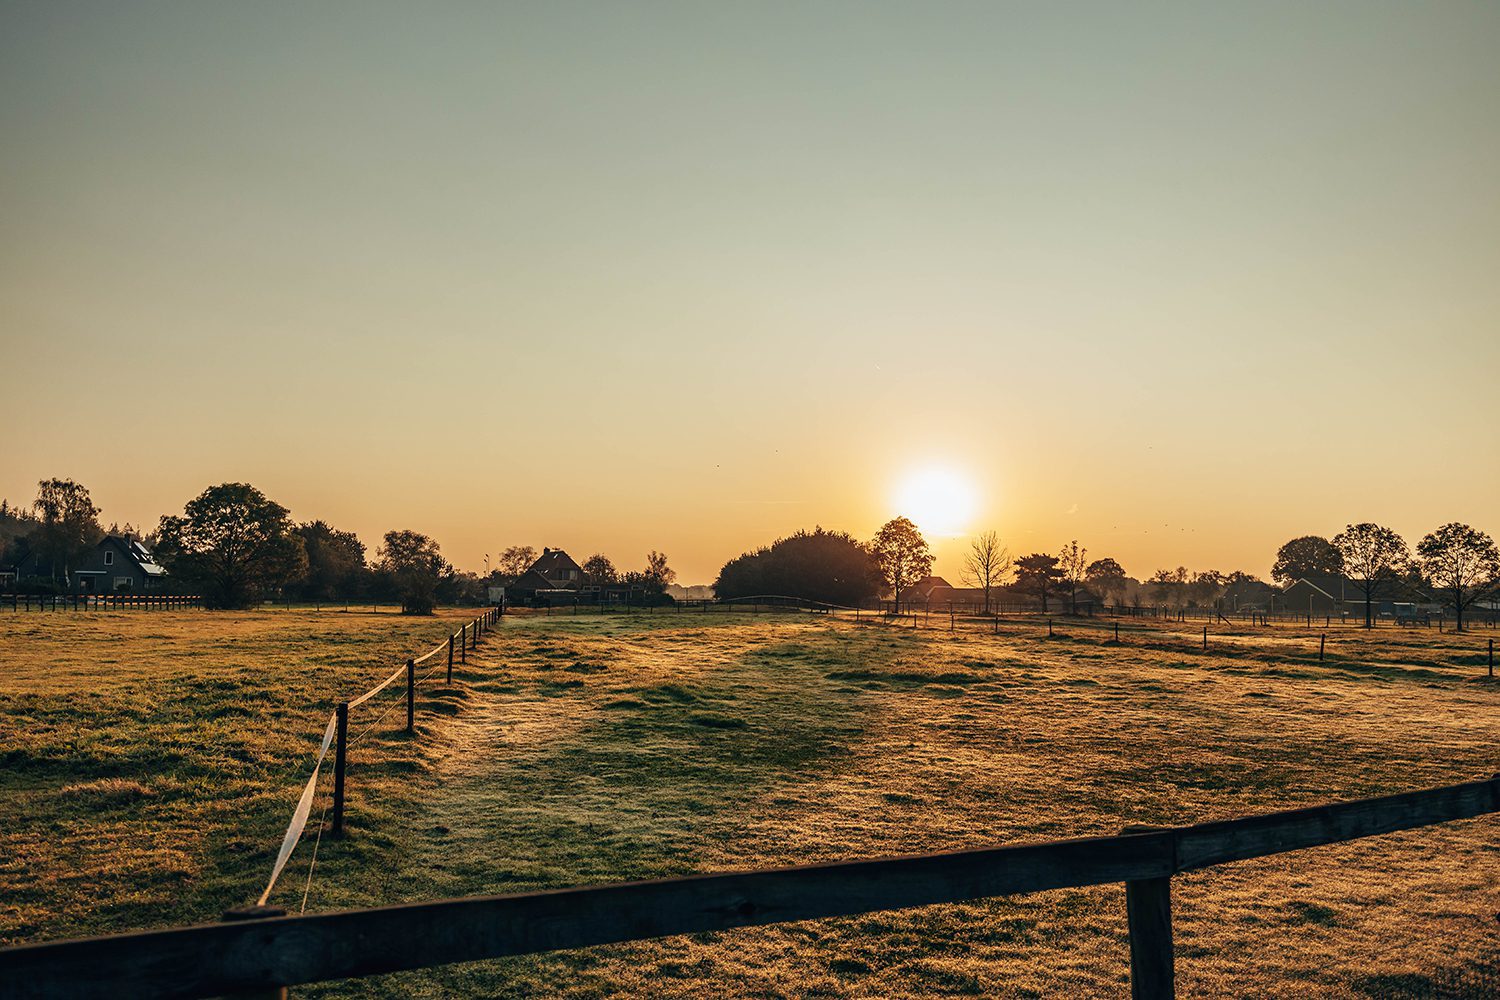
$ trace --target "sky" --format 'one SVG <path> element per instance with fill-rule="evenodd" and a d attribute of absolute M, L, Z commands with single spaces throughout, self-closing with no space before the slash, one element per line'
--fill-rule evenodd
<path fill-rule="evenodd" d="M 303 520 L 325 519 L 374 545 L 391 528 L 423 530 L 467 570 L 514 543 L 606 553 L 623 569 L 662 549 L 686 584 L 710 582 L 728 557 L 815 524 L 867 537 L 897 513 L 927 521 L 942 575 L 959 577 L 966 535 L 994 529 L 1016 554 L 1078 542 L 1142 578 L 1167 565 L 1265 573 L 1282 541 L 1372 519 L 1415 539 L 1452 519 L 1500 533 L 1500 328 L 1500 4 L 1357 2 L 1312 3 L 606 3 L 462 4 L 0 3 L 0 384 L 9 420 L 0 440 L 0 496 L 28 502 L 46 476 L 83 481 L 109 520 L 151 524 L 214 483 L 248 480 Z M 967 513 L 901 510 L 913 479 L 971 494 Z"/>

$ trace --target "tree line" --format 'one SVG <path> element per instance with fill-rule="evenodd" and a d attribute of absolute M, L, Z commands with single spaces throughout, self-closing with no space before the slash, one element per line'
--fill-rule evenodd
<path fill-rule="evenodd" d="M 483 604 L 484 583 L 477 575 L 456 570 L 442 555 L 437 541 L 413 529 L 387 531 L 372 559 L 360 538 L 320 520 L 296 523 L 288 510 L 248 483 L 226 483 L 210 487 L 185 504 L 181 514 L 162 516 L 155 528 L 146 533 L 131 524 L 103 527 L 87 487 L 68 479 L 41 480 L 37 497 L 29 509 L 0 500 L 0 565 L 15 565 L 25 559 L 39 571 L 17 585 L 67 591 L 73 570 L 109 532 L 145 543 L 176 591 L 198 593 L 210 608 L 246 608 L 272 597 L 303 601 L 395 600 L 406 613 L 429 614 L 439 604 Z"/>
<path fill-rule="evenodd" d="M 1489 534 L 1459 522 L 1446 524 L 1425 535 L 1413 549 L 1390 528 L 1366 522 L 1349 524 L 1331 539 L 1311 535 L 1292 539 L 1278 550 L 1271 576 L 1283 588 L 1302 578 L 1345 575 L 1364 597 L 1366 625 L 1372 626 L 1376 599 L 1399 590 L 1398 584 L 1439 595 L 1454 610 L 1460 630 L 1465 612 L 1481 600 L 1500 596 L 1500 551 Z M 772 594 L 853 607 L 889 593 L 898 612 L 906 590 L 930 574 L 934 557 L 914 523 L 900 516 L 884 525 L 869 542 L 821 527 L 798 532 L 729 560 L 713 584 L 720 599 Z M 1046 613 L 1056 602 L 1074 613 L 1083 594 L 1107 602 L 1141 604 L 1147 595 L 1159 603 L 1209 605 L 1229 593 L 1257 603 L 1268 600 L 1276 590 L 1248 571 L 1159 569 L 1144 582 L 1133 579 L 1114 557 L 1089 558 L 1088 550 L 1072 539 L 1055 553 L 1035 552 L 1013 558 L 994 530 L 972 537 L 964 561 L 962 583 L 976 591 L 983 613 L 989 614 L 1004 591 L 1024 597 Z"/>

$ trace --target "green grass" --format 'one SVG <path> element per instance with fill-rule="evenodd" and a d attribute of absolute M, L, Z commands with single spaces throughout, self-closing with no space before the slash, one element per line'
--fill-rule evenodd
<path fill-rule="evenodd" d="M 388 731 L 359 747 L 351 764 L 350 838 L 320 844 L 308 911 L 447 896 L 992 845 L 1112 832 L 1134 823 L 1183 823 L 1479 778 L 1494 772 L 1500 688 L 1481 680 L 1473 657 L 1483 638 L 1390 630 L 1331 634 L 1327 663 L 1316 662 L 1317 633 L 1281 628 L 1211 634 L 1207 654 L 1193 628 L 1122 629 L 1120 645 L 1087 622 L 1007 623 L 1000 632 L 895 629 L 812 617 L 665 614 L 509 618 L 451 689 L 423 688 L 416 740 Z M 338 615 L 280 611 L 245 617 L 228 646 L 193 639 L 219 628 L 216 615 L 110 616 L 94 630 L 65 616 L 11 618 L 0 650 L 14 663 L 2 707 L 21 724 L 0 734 L 0 753 L 24 753 L 0 780 L 16 822 L 0 842 L 19 863 L 0 862 L 0 892 L 10 941 L 202 919 L 255 896 L 332 700 L 366 684 L 449 625 L 366 615 L 361 635 L 328 626 Z M 929 996 L 1117 996 L 1127 987 L 1123 889 L 1104 887 L 535 956 L 297 989 L 298 996 Z M 1500 857 L 1490 818 L 1214 869 L 1174 880 L 1180 985 L 1185 995 L 1361 996 L 1406 982 L 1477 983 L 1495 963 Z M 300 908 L 310 845 L 303 845 L 272 901 Z"/>

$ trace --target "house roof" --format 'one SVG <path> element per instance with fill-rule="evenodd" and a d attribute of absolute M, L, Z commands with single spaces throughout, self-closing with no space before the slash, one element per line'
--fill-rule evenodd
<path fill-rule="evenodd" d="M 572 570 L 582 575 L 582 567 L 563 550 L 559 549 L 544 548 L 543 553 L 529 568 L 527 572 L 536 572 L 550 578 L 561 575 L 560 571 Z"/>
<path fill-rule="evenodd" d="M 549 590 L 555 587 L 554 582 L 533 569 L 529 569 L 508 587 L 518 590 Z"/>

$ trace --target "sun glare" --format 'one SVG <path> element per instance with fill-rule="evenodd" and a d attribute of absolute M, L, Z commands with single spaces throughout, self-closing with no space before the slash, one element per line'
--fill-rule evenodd
<path fill-rule="evenodd" d="M 950 537 L 964 534 L 976 509 L 976 490 L 966 478 L 948 468 L 932 467 L 912 472 L 902 481 L 895 496 L 898 512 L 912 520 L 923 533 L 939 537 Z"/>

